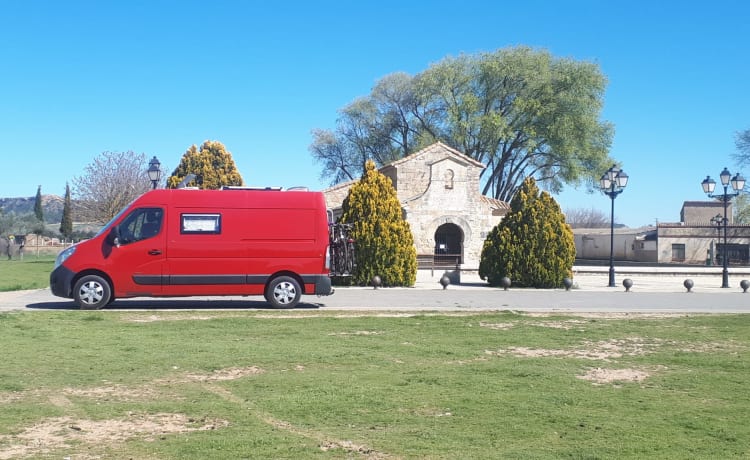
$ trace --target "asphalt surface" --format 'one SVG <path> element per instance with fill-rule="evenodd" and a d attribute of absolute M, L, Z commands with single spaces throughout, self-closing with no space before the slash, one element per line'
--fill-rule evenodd
<path fill-rule="evenodd" d="M 637 273 L 618 275 L 616 287 L 608 287 L 607 273 L 583 273 L 576 276 L 572 290 L 557 289 L 549 290 L 511 288 L 507 290 L 489 287 L 478 279 L 462 279 L 461 285 L 451 285 L 444 289 L 436 281 L 421 281 L 413 288 L 337 288 L 333 296 L 303 296 L 297 310 L 335 311 L 340 310 L 395 311 L 493 311 L 508 310 L 530 312 L 674 313 L 750 313 L 750 292 L 744 293 L 738 283 L 747 276 L 730 276 L 730 288 L 720 288 L 721 276 L 714 273 L 685 275 L 678 273 L 663 274 Z M 106 310 L 214 310 L 271 309 L 261 296 L 239 297 L 150 298 L 123 299 L 114 301 Z M 54 297 L 48 289 L 0 293 L 0 311 L 79 310 L 71 300 Z M 628 293 L 622 286 L 622 278 L 631 278 L 634 284 Z M 688 277 L 695 283 L 690 292 L 682 285 Z"/>

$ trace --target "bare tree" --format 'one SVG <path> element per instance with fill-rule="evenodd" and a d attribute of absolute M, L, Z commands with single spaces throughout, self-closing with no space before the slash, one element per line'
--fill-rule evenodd
<path fill-rule="evenodd" d="M 750 165 L 750 128 L 736 133 L 735 138 L 735 143 L 737 150 L 732 156 L 738 167 L 742 168 Z M 749 191 L 747 185 L 743 193 L 737 197 L 733 206 L 734 218 L 734 222 L 738 224 L 750 224 L 750 199 L 746 198 Z"/>
<path fill-rule="evenodd" d="M 610 217 L 605 213 L 599 210 L 593 208 L 589 209 L 581 208 L 576 208 L 574 209 L 566 209 L 565 213 L 566 222 L 573 228 L 604 228 L 610 226 Z"/>
<path fill-rule="evenodd" d="M 123 152 L 104 151 L 84 168 L 85 174 L 72 180 L 76 220 L 86 222 L 95 222 L 104 223 L 112 219 L 121 209 L 150 188 L 150 183 L 147 173 L 148 161 L 145 153 L 137 154 L 131 151 Z"/>
<path fill-rule="evenodd" d="M 736 163 L 740 166 L 750 164 L 750 129 L 749 129 L 736 133 L 735 139 L 735 143 L 737 151 L 733 156 Z"/>

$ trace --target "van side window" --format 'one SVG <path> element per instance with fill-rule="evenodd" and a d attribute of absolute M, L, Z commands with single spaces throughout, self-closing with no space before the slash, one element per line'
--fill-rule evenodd
<path fill-rule="evenodd" d="M 181 214 L 181 228 L 180 230 L 182 234 L 221 234 L 221 214 Z"/>
<path fill-rule="evenodd" d="M 146 239 L 156 236 L 161 231 L 164 211 L 160 208 L 139 208 L 130 213 L 119 225 L 120 237 L 121 244 L 127 244 Z"/>

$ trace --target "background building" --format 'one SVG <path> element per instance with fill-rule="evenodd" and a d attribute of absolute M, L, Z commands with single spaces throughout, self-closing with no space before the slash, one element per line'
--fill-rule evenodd
<path fill-rule="evenodd" d="M 656 227 L 630 228 L 614 228 L 614 261 L 696 265 L 722 265 L 722 258 L 725 251 L 723 236 L 723 203 L 718 201 L 685 201 L 680 213 L 681 221 L 672 223 L 658 223 Z M 576 256 L 579 261 L 589 261 L 608 260 L 610 252 L 610 228 L 599 228 L 595 229 L 574 229 Z M 750 264 L 750 226 L 733 223 L 730 202 L 727 213 L 728 219 L 726 252 L 729 264 L 739 266 Z"/>
<path fill-rule="evenodd" d="M 721 265 L 723 256 L 726 252 L 729 265 L 747 265 L 750 261 L 750 226 L 733 224 L 731 201 L 728 205 L 727 216 L 728 223 L 726 248 L 724 244 L 723 233 L 723 203 L 719 201 L 698 202 L 688 201 L 683 204 L 681 212 L 681 223 L 660 223 L 657 227 L 658 252 L 657 256 L 659 263 L 671 263 Z"/>

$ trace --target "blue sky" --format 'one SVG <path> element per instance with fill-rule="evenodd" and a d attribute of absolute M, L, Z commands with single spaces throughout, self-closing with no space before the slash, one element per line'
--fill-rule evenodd
<path fill-rule="evenodd" d="M 0 197 L 33 196 L 39 184 L 43 193 L 63 195 L 65 186 L 102 151 L 132 151 L 158 157 L 171 173 L 188 147 L 208 139 L 224 142 L 248 185 L 306 186 L 317 190 L 326 186 L 308 150 L 313 128 L 333 128 L 339 110 L 357 97 L 367 95 L 378 79 L 397 70 L 415 74 L 445 57 L 522 45 L 546 49 L 556 56 L 596 62 L 609 80 L 602 118 L 613 123 L 616 131 L 611 152 L 631 178 L 628 187 L 615 203 L 617 220 L 631 226 L 678 221 L 683 201 L 706 199 L 699 184 L 708 174 L 717 179 L 723 167 L 750 175 L 732 162 L 735 132 L 750 128 L 750 2 L 722 0 L 707 2 L 663 1 L 451 1 L 262 2 L 250 1 L 28 1 L 4 1 L 0 7 L 0 63 L 0 136 L 4 158 L 0 183 Z M 610 200 L 603 194 L 570 189 L 556 197 L 563 209 L 593 208 L 609 214 Z"/>

